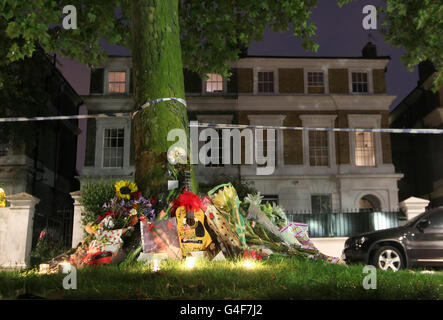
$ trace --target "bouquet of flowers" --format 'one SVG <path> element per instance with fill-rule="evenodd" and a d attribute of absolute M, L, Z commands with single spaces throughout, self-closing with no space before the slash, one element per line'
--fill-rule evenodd
<path fill-rule="evenodd" d="M 169 192 L 165 199 L 163 199 L 166 203 L 170 203 L 180 195 L 184 190 L 185 192 L 190 183 L 186 181 L 191 179 L 190 174 L 190 170 L 187 163 L 187 154 L 185 148 L 177 146 L 169 148 L 167 155 L 168 164 L 167 165 L 168 180 L 173 183 L 172 185 L 168 185 Z M 166 213 L 169 213 L 172 207 L 166 208 Z M 177 183 L 176 185 L 173 184 Z"/>
<path fill-rule="evenodd" d="M 149 199 L 144 198 L 135 183 L 127 181 L 120 181 L 115 184 L 115 196 L 108 202 L 103 205 L 105 213 L 99 216 L 94 223 L 88 223 L 85 228 L 86 231 L 89 235 L 89 244 L 87 250 L 82 248 L 79 252 L 71 256 L 71 260 L 76 264 L 87 264 L 91 265 L 104 264 L 120 259 L 120 253 L 123 243 L 122 236 L 140 221 L 149 222 L 155 220 L 155 212 Z"/>
<path fill-rule="evenodd" d="M 242 244 L 245 249 L 247 247 L 245 234 L 245 222 L 243 217 L 240 213 L 240 201 L 236 191 L 232 184 L 228 183 L 228 184 L 218 186 L 209 191 L 208 194 L 212 202 L 217 209 L 223 214 L 230 224 L 232 229 L 238 236 Z"/>
<path fill-rule="evenodd" d="M 272 223 L 280 229 L 286 226 L 288 222 L 286 215 L 282 206 L 276 205 L 273 201 L 272 203 L 266 202 L 266 203 L 261 205 L 260 208 L 268 217 Z"/>
<path fill-rule="evenodd" d="M 244 202 L 248 204 L 253 204 L 260 208 L 261 211 L 266 214 L 266 215 L 275 226 L 281 229 L 287 225 L 288 221 L 285 212 L 284 208 L 274 202 L 271 203 L 269 202 L 262 203 L 263 196 L 259 192 L 255 194 L 249 194 L 245 197 Z"/>
<path fill-rule="evenodd" d="M 103 228 L 107 230 L 123 229 L 134 226 L 139 221 L 153 221 L 155 218 L 154 210 L 149 199 L 144 198 L 138 189 L 135 183 L 127 181 L 120 181 L 115 184 L 116 196 L 102 206 L 106 211 L 104 215 L 98 217 L 95 225 L 99 225 L 106 218 L 106 223 L 104 223 Z"/>

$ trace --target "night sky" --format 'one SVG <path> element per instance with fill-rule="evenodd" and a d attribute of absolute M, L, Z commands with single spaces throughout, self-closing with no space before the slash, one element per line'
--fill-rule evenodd
<path fill-rule="evenodd" d="M 416 86 L 418 78 L 416 71 L 410 73 L 399 59 L 405 50 L 392 48 L 384 42 L 384 36 L 377 30 L 368 31 L 363 29 L 362 24 L 363 15 L 361 10 L 366 4 L 379 5 L 383 4 L 384 0 L 358 0 L 341 8 L 337 5 L 335 0 L 320 0 L 318 6 L 313 12 L 312 19 L 317 25 L 315 40 L 320 46 L 318 53 L 306 52 L 301 46 L 301 41 L 293 36 L 291 32 L 275 33 L 270 30 L 266 31 L 262 41 L 252 43 L 248 51 L 249 55 L 292 56 L 361 56 L 361 51 L 365 44 L 370 41 L 377 45 L 378 55 L 391 57 L 387 73 L 387 86 L 388 94 L 396 95 L 397 99 L 391 104 L 391 109 L 397 105 Z M 89 79 L 89 73 L 87 68 L 76 63 L 62 59 L 60 66 L 64 74 L 79 94 L 87 94 Z M 130 55 L 129 50 L 121 47 L 103 44 L 111 55 Z M 381 21 L 378 21 L 378 28 L 381 28 Z"/>
<path fill-rule="evenodd" d="M 359 0 L 339 8 L 335 0 L 320 0 L 318 6 L 313 12 L 312 19 L 317 25 L 315 40 L 320 46 L 318 52 L 314 53 L 305 51 L 301 46 L 301 41 L 296 38 L 289 32 L 282 33 L 266 32 L 263 41 L 251 45 L 248 54 L 253 55 L 271 55 L 342 56 L 361 56 L 361 50 L 369 40 L 377 46 L 378 55 L 391 57 L 387 73 L 387 90 L 389 94 L 398 96 L 391 106 L 392 109 L 416 87 L 418 78 L 417 71 L 409 72 L 400 60 L 401 55 L 405 53 L 405 49 L 396 49 L 384 42 L 384 36 L 380 33 L 381 21 L 378 21 L 378 30 L 367 31 L 363 29 L 362 24 L 363 15 L 362 10 L 366 4 L 381 5 L 386 1 L 380 0 Z"/>

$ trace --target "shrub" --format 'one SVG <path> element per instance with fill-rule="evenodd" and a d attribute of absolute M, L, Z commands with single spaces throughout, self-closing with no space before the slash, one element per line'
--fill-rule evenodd
<path fill-rule="evenodd" d="M 84 215 L 81 222 L 85 225 L 90 222 L 94 222 L 98 216 L 104 214 L 105 210 L 102 206 L 115 196 L 115 190 L 114 186 L 115 182 L 101 180 L 99 181 L 89 182 L 82 186 L 82 194 L 81 203 L 84 208 Z"/>

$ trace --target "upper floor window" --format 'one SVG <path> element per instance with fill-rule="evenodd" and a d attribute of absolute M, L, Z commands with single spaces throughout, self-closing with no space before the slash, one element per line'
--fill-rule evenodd
<path fill-rule="evenodd" d="M 222 93 L 223 91 L 223 78 L 221 75 L 217 74 L 207 74 L 208 78 L 208 79 L 206 82 L 206 93 Z"/>
<path fill-rule="evenodd" d="M 332 211 L 332 198 L 330 194 L 320 194 L 318 195 L 311 195 L 311 205 L 312 213 L 315 214 L 331 213 Z"/>
<path fill-rule="evenodd" d="M 104 129 L 103 159 L 103 167 L 108 168 L 123 168 L 124 150 L 124 128 L 113 128 L 111 129 Z"/>
<path fill-rule="evenodd" d="M 332 167 L 336 165 L 335 142 L 335 135 L 333 131 L 325 131 L 303 130 L 302 136 L 303 142 L 303 165 L 313 167 Z M 309 128 L 334 128 L 335 126 L 336 115 L 314 114 L 303 114 L 299 116 L 302 121 L 302 126 Z M 317 168 L 322 171 L 326 168 Z"/>
<path fill-rule="evenodd" d="M 358 166 L 375 166 L 375 153 L 374 140 L 374 136 L 372 132 L 355 132 L 355 164 Z"/>
<path fill-rule="evenodd" d="M 258 72 L 258 92 L 261 93 L 273 93 L 274 91 L 274 72 L 270 71 L 272 72 Z"/>
<path fill-rule="evenodd" d="M 324 93 L 325 91 L 324 80 L 324 76 L 323 72 L 309 72 L 307 73 L 308 81 L 308 86 L 307 84 L 308 93 L 315 93 L 313 94 L 320 93 Z"/>
<path fill-rule="evenodd" d="M 329 150 L 328 131 L 309 131 L 309 156 L 310 166 L 329 166 Z"/>
<path fill-rule="evenodd" d="M 111 94 L 119 94 L 126 93 L 126 72 L 122 71 L 110 71 L 108 74 L 108 92 Z"/>
<path fill-rule="evenodd" d="M 352 72 L 352 92 L 355 93 L 368 93 L 368 76 L 367 72 Z"/>

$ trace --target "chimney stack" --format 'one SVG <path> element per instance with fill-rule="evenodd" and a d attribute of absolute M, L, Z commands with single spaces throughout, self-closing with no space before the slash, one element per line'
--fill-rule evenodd
<path fill-rule="evenodd" d="M 362 50 L 362 56 L 365 58 L 376 58 L 377 56 L 377 49 L 376 45 L 371 42 L 368 42 L 364 47 Z"/>

